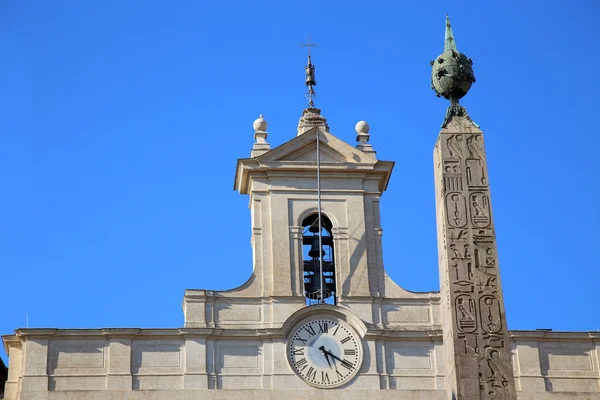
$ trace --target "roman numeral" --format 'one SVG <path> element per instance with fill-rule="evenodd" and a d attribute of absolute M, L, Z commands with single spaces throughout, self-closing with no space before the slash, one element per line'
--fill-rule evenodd
<path fill-rule="evenodd" d="M 322 377 L 321 382 L 324 383 L 330 383 L 330 380 L 328 376 L 328 373 L 324 371 L 320 371 L 322 372 Z"/>
<path fill-rule="evenodd" d="M 296 339 L 299 340 L 305 345 L 307 344 L 307 342 L 308 338 L 307 340 L 303 339 L 299 336 L 296 336 Z"/>
<path fill-rule="evenodd" d="M 314 367 L 310 367 L 307 373 L 307 379 L 314 380 L 316 380 L 316 375 L 317 371 L 312 368 Z"/>
<path fill-rule="evenodd" d="M 309 325 L 304 328 L 309 334 L 310 336 L 315 335 L 316 332 L 315 331 L 312 327 L 313 326 Z"/>
<path fill-rule="evenodd" d="M 307 367 L 307 360 L 305 358 L 298 360 L 296 363 L 296 367 L 301 371 Z"/>
<path fill-rule="evenodd" d="M 327 333 L 328 331 L 328 323 L 326 322 L 322 322 L 324 323 L 318 323 L 319 329 L 321 333 Z"/>
<path fill-rule="evenodd" d="M 293 352 L 294 355 L 304 355 L 304 348 L 297 348 L 299 349 L 295 349 Z M 347 355 L 346 353 L 345 355 Z"/>
<path fill-rule="evenodd" d="M 351 356 L 352 356 L 356 355 L 356 351 L 353 349 L 344 349 L 344 355 Z"/>
<path fill-rule="evenodd" d="M 342 345 L 343 344 L 351 340 L 351 337 L 349 336 L 341 340 Z"/>
<path fill-rule="evenodd" d="M 337 370 L 336 369 L 336 373 L 339 378 L 339 379 L 343 379 L 345 377 Z"/>
<path fill-rule="evenodd" d="M 339 325 L 338 325 L 335 330 L 333 334 L 335 336 L 339 328 Z"/>
<path fill-rule="evenodd" d="M 350 362 L 348 360 L 344 359 L 341 364 L 341 365 L 349 370 L 353 368 L 354 365 Z"/>

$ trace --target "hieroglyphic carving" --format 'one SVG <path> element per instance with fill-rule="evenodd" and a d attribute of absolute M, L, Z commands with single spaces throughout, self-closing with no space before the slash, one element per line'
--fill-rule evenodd
<path fill-rule="evenodd" d="M 467 146 L 467 149 L 469 153 L 468 159 L 473 159 L 478 160 L 485 161 L 485 154 L 482 147 L 483 138 L 482 135 L 479 135 L 471 135 L 467 138 L 466 142 Z"/>
<path fill-rule="evenodd" d="M 480 192 L 476 192 L 470 194 L 471 221 L 474 226 L 478 228 L 484 228 L 489 226 L 491 222 L 490 202 L 489 197 L 486 193 Z"/>
<path fill-rule="evenodd" d="M 451 158 L 463 159 L 464 158 L 462 154 L 462 152 L 460 148 L 460 144 L 462 141 L 462 135 L 451 135 L 447 138 L 446 142 L 447 148 L 449 152 Z"/>
<path fill-rule="evenodd" d="M 465 196 L 461 193 L 452 192 L 446 195 L 446 203 L 448 223 L 450 226 L 458 228 L 464 227 L 467 223 L 467 206 Z"/>
<path fill-rule="evenodd" d="M 493 231 L 490 229 L 479 229 L 473 232 L 473 241 L 475 244 L 488 243 L 492 243 L 494 242 L 494 238 Z"/>
<path fill-rule="evenodd" d="M 480 374 L 480 388 L 488 395 L 490 399 L 504 399 L 508 391 L 509 382 L 506 373 L 499 365 L 500 354 L 498 350 L 494 349 L 489 349 L 489 351 L 486 350 L 485 359 L 485 368 L 482 368 Z"/>
<path fill-rule="evenodd" d="M 461 191 L 463 190 L 462 177 L 458 176 L 446 176 L 444 179 L 444 187 L 446 191 Z"/>
<path fill-rule="evenodd" d="M 481 349 L 479 346 L 479 337 L 475 334 L 467 334 L 460 332 L 457 335 L 460 345 L 459 349 L 462 354 L 467 355 L 480 355 Z"/>
<path fill-rule="evenodd" d="M 468 154 L 465 160 L 466 181 L 467 187 L 471 190 L 487 190 L 488 181 L 485 163 L 485 154 L 483 150 L 482 143 L 483 140 L 482 135 L 469 135 L 466 140 L 466 149 Z"/>
<path fill-rule="evenodd" d="M 482 134 L 443 133 L 438 140 L 437 165 L 441 170 L 439 176 L 443 207 L 439 207 L 438 222 L 443 230 L 445 257 L 439 258 L 446 264 L 440 267 L 444 271 L 442 291 L 452 317 L 452 324 L 443 328 L 453 330 L 454 343 L 450 343 L 454 348 L 454 376 L 448 379 L 456 379 L 457 399 L 462 398 L 461 379 L 473 379 L 460 366 L 473 365 L 472 361 L 477 360 L 480 389 L 480 399 L 499 399 L 516 400 L 513 372 L 501 290 L 491 209 L 485 153 Z"/>
<path fill-rule="evenodd" d="M 484 332 L 491 333 L 498 333 L 502 329 L 501 312 L 500 305 L 498 299 L 492 295 L 485 295 L 479 298 L 479 308 L 481 319 L 480 317 L 481 325 Z"/>
<path fill-rule="evenodd" d="M 460 174 L 461 172 L 461 168 L 460 161 L 458 160 L 445 160 L 444 163 L 444 172 L 447 173 L 456 174 Z"/>
<path fill-rule="evenodd" d="M 464 229 L 450 229 L 450 241 L 453 243 L 466 243 L 468 240 L 468 230 Z"/>
<path fill-rule="evenodd" d="M 487 188 L 487 175 L 485 169 L 481 165 L 481 160 L 474 160 L 468 159 L 465 161 L 466 165 L 466 181 L 469 188 L 474 190 Z"/>
<path fill-rule="evenodd" d="M 474 333 L 477 329 L 477 323 L 476 304 L 474 299 L 468 295 L 462 294 L 457 296 L 455 301 L 456 303 L 456 308 L 457 326 L 459 330 L 464 333 Z"/>
<path fill-rule="evenodd" d="M 454 293 L 474 293 L 473 274 L 470 246 L 467 242 L 459 249 L 455 243 L 449 244 L 449 255 L 450 265 L 454 271 L 451 278 L 454 287 L 451 291 Z"/>
<path fill-rule="evenodd" d="M 480 294 L 485 293 L 497 294 L 497 280 L 496 261 L 494 255 L 494 249 L 489 245 L 484 248 L 477 246 L 474 251 L 474 255 L 475 269 L 482 273 L 477 275 L 477 284 Z"/>
<path fill-rule="evenodd" d="M 499 300 L 494 295 L 485 295 L 480 298 L 480 313 L 481 327 L 484 333 L 479 336 L 484 342 L 482 354 L 479 354 L 479 366 L 480 388 L 487 399 L 511 399 L 515 398 L 514 391 L 514 382 L 510 351 L 505 345 L 506 330 L 503 327 L 501 310 L 502 306 Z M 511 381 L 512 383 L 512 396 L 510 395 L 511 391 Z"/>
<path fill-rule="evenodd" d="M 448 160 L 444 162 L 444 192 L 461 192 L 463 189 L 463 181 L 460 160 Z"/>
<path fill-rule="evenodd" d="M 484 340 L 485 344 L 484 346 L 486 349 L 489 348 L 501 349 L 504 348 L 504 339 L 502 335 L 497 333 L 489 333 L 487 334 L 481 335 Z"/>

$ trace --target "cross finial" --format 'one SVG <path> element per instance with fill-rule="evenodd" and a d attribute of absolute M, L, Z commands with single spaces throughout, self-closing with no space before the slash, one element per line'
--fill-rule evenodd
<path fill-rule="evenodd" d="M 316 97 L 316 93 L 314 90 L 314 86 L 316 86 L 315 72 L 315 68 L 312 63 L 311 56 L 311 47 L 318 47 L 318 44 L 311 43 L 310 33 L 307 38 L 307 43 L 301 44 L 301 47 L 307 47 L 308 59 L 308 63 L 305 68 L 305 84 L 308 88 L 308 93 L 307 91 L 306 96 L 309 101 L 309 107 L 312 108 L 314 107 L 314 98 Z"/>
<path fill-rule="evenodd" d="M 311 54 L 311 47 L 313 47 L 317 48 L 319 44 L 315 44 L 311 43 L 310 33 L 307 38 L 307 42 L 305 43 L 301 43 L 300 46 L 303 47 L 307 47 L 307 52 L 310 57 Z"/>

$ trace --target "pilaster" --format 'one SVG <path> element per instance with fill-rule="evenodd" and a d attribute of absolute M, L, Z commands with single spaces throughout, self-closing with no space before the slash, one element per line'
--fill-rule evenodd
<path fill-rule="evenodd" d="M 185 356 L 184 389 L 188 390 L 193 389 L 208 389 L 207 358 L 206 344 L 207 338 L 194 335 L 185 335 Z"/>
<path fill-rule="evenodd" d="M 369 272 L 369 290 L 372 296 L 378 297 L 382 295 L 382 289 L 384 285 L 384 280 L 383 269 L 380 265 L 381 257 L 378 251 L 378 243 L 381 239 L 380 233 L 382 233 L 379 220 L 379 197 L 375 195 L 370 194 L 364 196 L 365 224 L 365 234 L 367 250 L 367 269 Z"/>
<path fill-rule="evenodd" d="M 207 338 L 206 343 L 205 349 L 206 353 L 206 370 L 208 379 L 207 383 L 208 389 L 217 389 L 217 376 L 216 369 L 215 346 L 215 338 Z"/>
<path fill-rule="evenodd" d="M 515 348 L 517 356 L 516 364 L 518 363 L 516 370 L 518 371 L 520 387 L 520 391 L 546 391 L 544 378 L 541 371 L 539 346 L 539 342 L 533 340 L 531 341 L 522 341 L 520 340 L 515 342 Z"/>
<path fill-rule="evenodd" d="M 130 335 L 122 335 L 109 334 L 109 359 L 107 385 L 107 390 L 132 390 L 131 359 L 131 345 L 133 333 L 138 331 L 137 329 L 133 329 Z"/>
<path fill-rule="evenodd" d="M 27 337 L 24 341 L 23 351 L 24 353 L 24 369 L 23 373 L 21 391 L 48 391 L 48 377 L 47 373 L 48 361 L 48 349 L 49 337 Z"/>
<path fill-rule="evenodd" d="M 289 226 L 290 248 L 290 262 L 291 278 L 292 296 L 302 296 L 304 289 L 304 272 L 302 247 L 303 247 L 302 241 L 303 237 L 303 228 L 298 226 Z"/>
<path fill-rule="evenodd" d="M 290 245 L 289 240 L 281 240 L 289 236 L 289 227 L 287 219 L 288 199 L 284 196 L 271 195 L 269 199 L 270 207 L 269 211 L 270 217 L 266 223 L 270 225 L 271 238 L 270 243 L 270 256 L 272 261 L 271 268 L 264 269 L 264 288 L 265 296 L 292 296 L 292 287 L 293 273 L 290 269 L 291 262 L 290 257 Z"/>
<path fill-rule="evenodd" d="M 440 133 L 434 151 L 439 259 L 441 291 L 444 304 L 442 321 L 447 374 L 446 379 L 447 397 L 456 400 L 492 399 L 516 399 L 510 344 L 507 328 L 499 271 L 494 227 L 492 218 L 487 168 L 482 132 L 464 117 L 454 117 Z"/>
<path fill-rule="evenodd" d="M 385 347 L 385 341 L 380 339 L 375 339 L 375 348 L 377 373 L 379 377 L 380 389 L 385 390 L 389 388 L 388 375 L 387 377 L 386 371 Z"/>
<path fill-rule="evenodd" d="M 348 265 L 347 274 L 343 279 L 349 281 L 349 291 L 341 293 L 344 296 L 360 297 L 358 296 L 370 297 L 377 294 L 371 291 L 371 282 L 376 280 L 376 269 L 368 269 L 368 261 L 367 254 L 368 246 L 366 234 L 367 230 L 366 220 L 369 219 L 365 209 L 365 204 L 364 194 L 346 194 L 348 221 L 349 243 L 350 250 L 348 259 L 349 263 Z"/>
<path fill-rule="evenodd" d="M 274 369 L 274 345 L 272 337 L 264 337 L 263 340 L 263 366 L 262 388 L 265 389 L 273 389 L 273 376 L 275 372 Z"/>
<path fill-rule="evenodd" d="M 4 336 L 4 341 L 7 346 L 9 358 L 8 373 L 8 378 L 5 385 L 5 391 L 4 395 L 7 400 L 17 399 L 19 388 L 19 382 L 23 373 L 23 349 L 21 340 L 15 336 L 11 336 L 10 338 Z"/>
<path fill-rule="evenodd" d="M 257 284 L 262 295 L 270 295 L 267 291 L 270 286 L 265 280 L 269 272 L 269 268 L 264 267 L 270 263 L 269 251 L 266 248 L 270 243 L 269 239 L 271 234 L 270 229 L 263 219 L 263 207 L 269 203 L 268 198 L 261 192 L 254 193 L 251 199 L 252 233 L 253 274 L 257 277 Z M 268 222 L 269 214 L 267 209 L 267 216 L 266 220 Z"/>

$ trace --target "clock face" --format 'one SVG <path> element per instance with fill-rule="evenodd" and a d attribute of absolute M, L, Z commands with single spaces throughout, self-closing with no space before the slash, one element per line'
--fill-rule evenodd
<path fill-rule="evenodd" d="M 359 370 L 362 362 L 362 344 L 360 338 L 351 327 L 342 321 L 334 318 L 327 317 L 325 318 L 314 318 L 303 323 L 292 332 L 288 340 L 288 360 L 294 372 L 311 385 L 320 388 L 330 388 L 342 385 L 354 377 Z"/>

